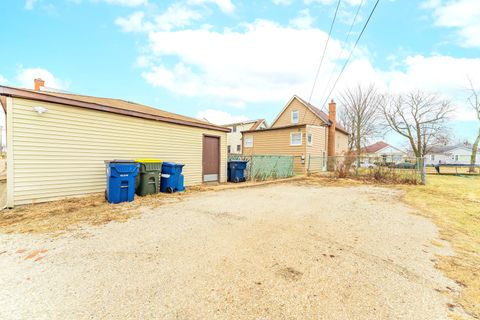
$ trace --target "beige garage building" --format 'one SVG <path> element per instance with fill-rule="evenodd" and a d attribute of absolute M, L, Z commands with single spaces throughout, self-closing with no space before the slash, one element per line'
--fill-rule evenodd
<path fill-rule="evenodd" d="M 16 205 L 41 202 L 105 191 L 105 169 L 104 160 L 115 159 L 155 158 L 184 164 L 185 185 L 189 186 L 208 181 L 226 182 L 226 135 L 229 129 L 196 119 L 168 112 L 123 100 L 0 86 L 0 101 L 6 114 L 7 138 L 7 168 L 6 207 L 12 207 Z M 37 89 L 44 84 L 36 82 Z"/>

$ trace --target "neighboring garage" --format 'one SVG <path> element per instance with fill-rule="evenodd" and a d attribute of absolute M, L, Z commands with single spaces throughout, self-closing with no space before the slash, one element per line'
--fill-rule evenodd
<path fill-rule="evenodd" d="M 226 182 L 226 134 L 230 130 L 204 121 L 121 100 L 46 91 L 22 89 L 0 86 L 0 101 L 6 113 L 7 139 L 7 207 L 23 204 L 42 202 L 97 192 L 103 192 L 105 188 L 105 175 L 104 160 L 119 159 L 153 158 L 186 164 L 183 171 L 186 185 L 193 185 L 208 181 Z M 43 81 L 36 81 L 36 89 L 43 87 Z"/>

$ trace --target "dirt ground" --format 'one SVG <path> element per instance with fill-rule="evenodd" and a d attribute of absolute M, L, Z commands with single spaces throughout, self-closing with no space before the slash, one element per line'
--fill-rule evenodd
<path fill-rule="evenodd" d="M 451 301 L 460 288 L 434 267 L 437 256 L 450 254 L 448 244 L 438 238 L 437 229 L 428 219 L 412 214 L 412 210 L 399 200 L 402 191 L 368 186 L 345 187 L 312 185 L 298 182 L 257 187 L 198 193 L 153 209 L 144 208 L 142 214 L 124 223 L 111 223 L 100 226 L 84 226 L 78 230 L 55 237 L 39 234 L 0 234 L 0 319 L 142 319 L 147 318 L 170 319 L 447 319 L 450 312 L 462 312 Z"/>

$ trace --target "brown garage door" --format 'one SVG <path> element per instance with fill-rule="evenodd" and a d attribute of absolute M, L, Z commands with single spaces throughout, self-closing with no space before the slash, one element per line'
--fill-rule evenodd
<path fill-rule="evenodd" d="M 220 169 L 220 141 L 219 137 L 211 136 L 203 136 L 203 182 L 215 181 L 219 181 Z"/>

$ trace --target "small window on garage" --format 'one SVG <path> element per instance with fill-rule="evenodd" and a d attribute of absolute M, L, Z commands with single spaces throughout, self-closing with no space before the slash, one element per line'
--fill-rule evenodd
<path fill-rule="evenodd" d="M 246 139 L 245 137 L 244 147 L 250 148 L 253 147 L 253 137 L 247 137 Z"/>
<path fill-rule="evenodd" d="M 313 143 L 313 135 L 312 133 L 308 133 L 307 138 L 307 144 L 311 146 Z"/>
<path fill-rule="evenodd" d="M 291 117 L 291 121 L 294 125 L 295 124 L 299 122 L 299 111 L 297 110 L 293 111 L 292 110 Z"/>
<path fill-rule="evenodd" d="M 302 133 L 300 132 L 294 132 L 296 133 L 291 133 L 291 140 L 290 145 L 293 146 L 298 146 L 302 145 Z"/>

